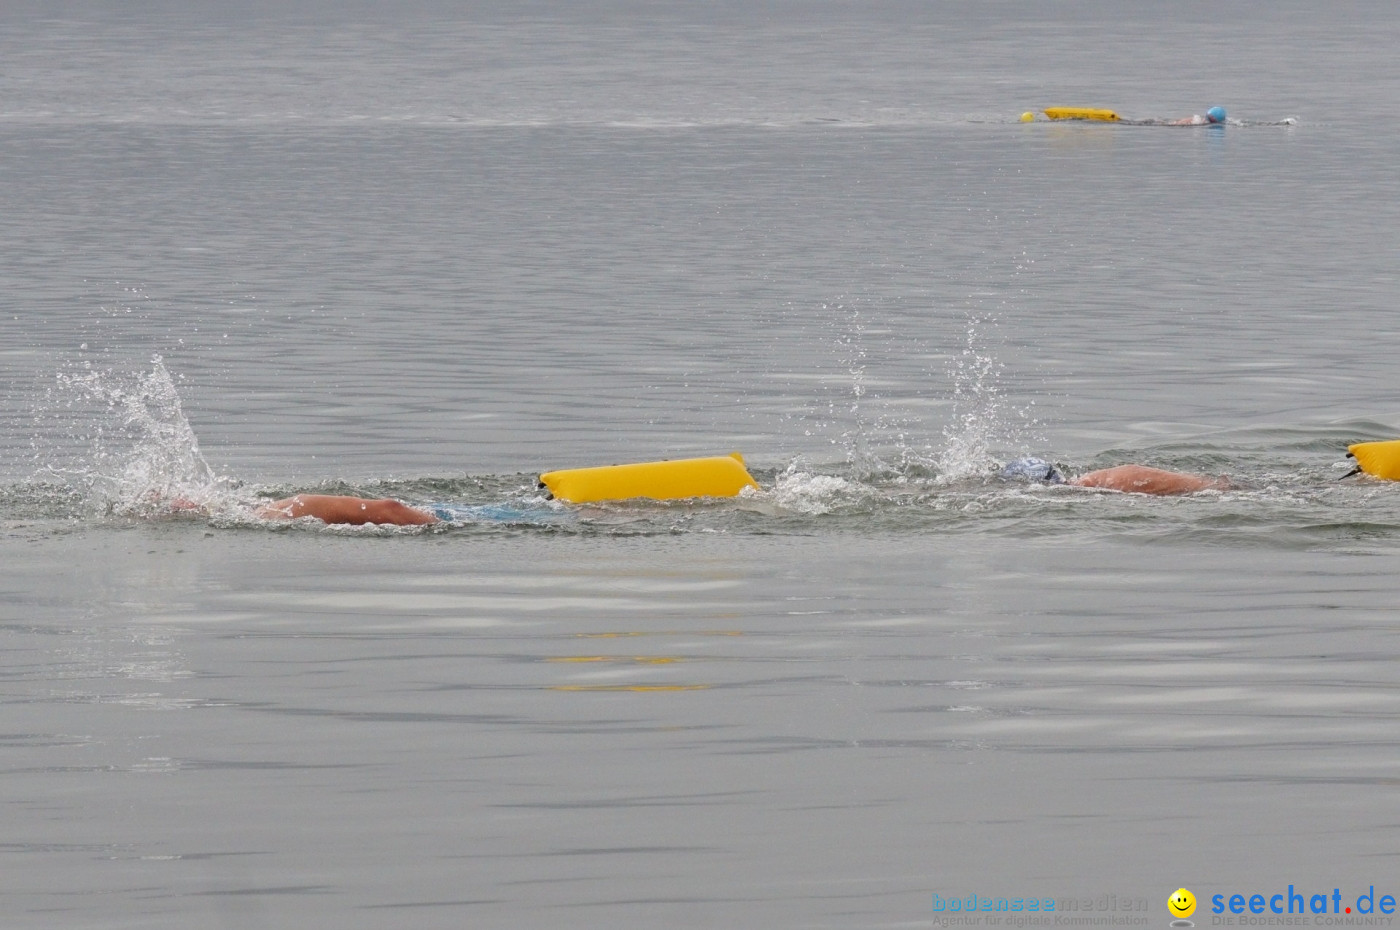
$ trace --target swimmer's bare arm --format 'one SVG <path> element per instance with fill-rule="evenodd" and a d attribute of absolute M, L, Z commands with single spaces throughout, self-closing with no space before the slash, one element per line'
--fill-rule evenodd
<path fill-rule="evenodd" d="M 1194 493 L 1205 490 L 1224 490 L 1232 487 L 1226 478 L 1213 478 L 1130 464 L 1090 472 L 1067 482 L 1077 486 L 1154 495 L 1177 495 Z"/>
<path fill-rule="evenodd" d="M 426 525 L 440 522 L 434 515 L 390 499 L 366 499 L 350 496 L 303 494 L 261 505 L 256 514 L 263 519 L 296 519 L 310 516 L 329 524 L 363 525 L 369 523 L 384 525 Z"/>

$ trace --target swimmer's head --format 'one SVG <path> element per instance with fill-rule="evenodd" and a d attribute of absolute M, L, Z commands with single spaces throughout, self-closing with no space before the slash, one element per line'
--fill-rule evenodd
<path fill-rule="evenodd" d="M 1000 473 L 1000 478 L 1008 480 L 1023 480 L 1055 484 L 1065 484 L 1065 477 L 1056 466 L 1042 459 L 1033 457 L 1025 457 L 1011 462 L 1004 466 Z"/>
<path fill-rule="evenodd" d="M 1222 124 L 1226 122 L 1226 109 L 1220 106 L 1214 106 L 1207 110 L 1206 116 L 1208 121 L 1213 124 Z"/>

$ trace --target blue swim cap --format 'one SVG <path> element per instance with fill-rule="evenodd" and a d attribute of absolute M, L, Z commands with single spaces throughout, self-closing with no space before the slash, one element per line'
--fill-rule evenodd
<path fill-rule="evenodd" d="M 999 474 L 1002 479 L 1022 479 L 1053 484 L 1061 484 L 1065 482 L 1064 475 L 1052 464 L 1042 459 L 1034 457 L 1026 457 L 1008 463 Z"/>
<path fill-rule="evenodd" d="M 1220 106 L 1213 106 L 1206 113 L 1207 119 L 1212 123 L 1222 123 L 1226 122 L 1226 109 Z"/>

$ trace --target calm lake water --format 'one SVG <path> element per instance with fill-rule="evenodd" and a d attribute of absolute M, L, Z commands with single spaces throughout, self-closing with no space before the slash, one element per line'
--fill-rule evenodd
<path fill-rule="evenodd" d="M 1348 443 L 1400 436 L 1396 394 L 1400 16 L 1391 4 L 1052 3 L 434 4 L 14 4 L 0 15 L 0 699 L 0 773 L 6 812 L 0 888 L 7 924 L 28 927 L 929 927 L 931 896 L 1045 897 L 1139 926 L 1167 927 L 1166 896 L 1184 884 L 1208 914 L 1213 894 L 1399 892 L 1393 838 L 1400 703 L 1400 487 L 1344 476 Z M 735 501 L 560 507 L 535 490 L 541 470 L 743 450 L 763 490 Z M 264 524 L 249 515 L 256 500 L 304 489 L 512 507 L 532 516 L 410 530 Z M 1029 452 L 1077 471 L 1128 461 L 1232 476 L 1236 489 L 1173 500 L 1002 483 L 999 463 Z M 1219 103 L 1231 114 L 1223 129 L 1018 121 L 1054 105 L 1110 107 L 1132 120 L 1189 116 Z M 177 498 L 205 502 L 207 516 L 171 515 Z"/>

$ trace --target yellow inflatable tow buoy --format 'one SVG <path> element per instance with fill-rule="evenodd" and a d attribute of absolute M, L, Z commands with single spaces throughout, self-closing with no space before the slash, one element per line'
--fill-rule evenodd
<path fill-rule="evenodd" d="M 1113 110 L 1075 107 L 1053 107 L 1042 110 L 1050 120 L 1081 120 L 1104 121 L 1119 121 L 1120 117 Z"/>
<path fill-rule="evenodd" d="M 1400 440 L 1355 443 L 1348 447 L 1348 455 L 1355 458 L 1360 469 L 1366 473 L 1375 477 L 1390 480 L 1400 481 Z"/>
<path fill-rule="evenodd" d="M 540 482 L 556 499 L 576 503 L 644 498 L 656 500 L 672 500 L 702 497 L 734 497 L 747 487 L 759 488 L 748 472 L 739 452 L 726 456 L 617 465 L 553 471 L 540 475 Z"/>

